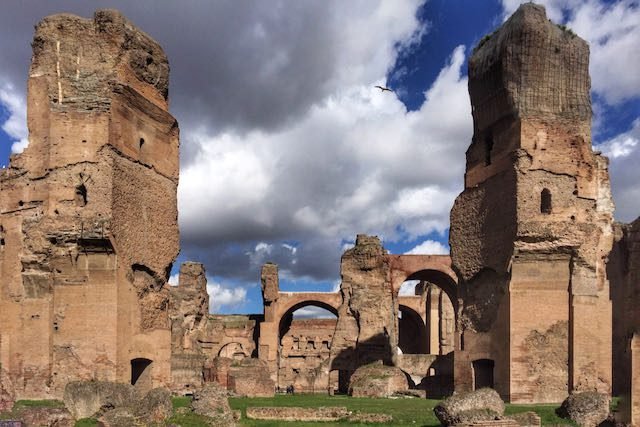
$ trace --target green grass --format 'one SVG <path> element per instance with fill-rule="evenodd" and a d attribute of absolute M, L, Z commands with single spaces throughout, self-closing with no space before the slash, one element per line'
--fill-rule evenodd
<path fill-rule="evenodd" d="M 165 425 L 178 425 L 182 427 L 202 427 L 211 425 L 208 418 L 194 413 L 184 407 L 181 407 L 182 409 L 175 410 L 175 400 L 174 403 L 174 415 L 165 421 Z"/>
<path fill-rule="evenodd" d="M 521 412 L 535 412 L 540 416 L 542 425 L 560 425 L 577 426 L 577 424 L 570 420 L 561 418 L 556 415 L 555 410 L 560 406 L 557 404 L 539 404 L 535 405 L 517 404 L 506 404 L 505 415 L 515 414 Z"/>
<path fill-rule="evenodd" d="M 346 396 L 335 396 L 304 394 L 292 395 L 277 395 L 272 398 L 229 398 L 232 409 L 241 410 L 243 415 L 240 425 L 245 426 L 267 427 L 288 426 L 299 426 L 303 427 L 318 426 L 330 427 L 347 425 L 352 426 L 409 426 L 434 427 L 440 425 L 432 410 L 440 400 L 432 400 L 413 398 L 385 399 L 361 398 L 354 398 Z M 307 407 L 330 406 L 343 406 L 352 411 L 389 414 L 393 416 L 393 422 L 385 424 L 364 424 L 343 422 L 339 423 L 315 422 L 302 423 L 294 422 L 247 420 L 245 411 L 248 406 L 292 406 Z M 518 405 L 506 404 L 506 415 L 530 411 L 536 412 L 541 418 L 542 425 L 577 425 L 567 420 L 561 419 L 554 413 L 558 405 Z"/>
<path fill-rule="evenodd" d="M 280 426 L 322 426 L 327 427 L 343 425 L 358 426 L 380 426 L 385 425 L 408 426 L 440 426 L 439 422 L 433 413 L 433 408 L 440 401 L 411 398 L 389 399 L 355 398 L 345 396 L 336 396 L 305 394 L 292 395 L 277 395 L 272 398 L 229 398 L 232 409 L 243 411 L 241 425 L 246 426 L 275 427 Z M 393 422 L 385 424 L 367 424 L 343 422 L 339 423 L 325 422 L 310 422 L 306 423 L 294 422 L 247 420 L 245 416 L 247 406 L 290 406 L 307 407 L 330 406 L 343 406 L 352 411 L 389 414 L 393 416 Z"/>
<path fill-rule="evenodd" d="M 230 398 L 229 402 L 232 409 L 241 411 L 243 415 L 239 425 L 261 427 L 298 426 L 303 427 L 320 426 L 324 427 L 343 426 L 393 426 L 435 427 L 440 425 L 432 411 L 439 401 L 415 398 L 382 399 L 368 398 L 355 398 L 342 395 L 336 396 L 305 394 L 296 395 L 278 395 L 268 398 Z M 250 420 L 246 419 L 246 408 L 257 406 L 309 407 L 330 406 L 342 406 L 353 412 L 380 413 L 393 415 L 393 422 L 384 424 L 366 424 L 351 422 L 291 422 Z M 200 427 L 209 425 L 210 419 L 190 412 L 191 397 L 173 397 L 174 415 L 166 421 L 166 425 L 176 424 L 185 427 Z M 540 417 L 543 425 L 563 425 L 576 426 L 571 421 L 559 418 L 554 412 L 558 405 L 553 404 L 543 405 L 526 405 L 506 404 L 505 415 L 531 411 L 536 412 Z M 62 402 L 54 400 L 19 400 L 15 405 L 12 411 L 0 414 L 0 419 L 9 419 L 18 414 L 21 409 L 37 407 L 56 408 L 64 406 Z M 98 425 L 95 419 L 87 418 L 76 422 L 75 427 L 94 427 Z M 619 403 L 615 398 L 612 402 L 612 409 Z"/>
<path fill-rule="evenodd" d="M 23 408 L 31 408 L 35 407 L 44 408 L 63 408 L 65 404 L 61 401 L 57 400 L 17 400 L 14 405 L 14 411 Z"/>
<path fill-rule="evenodd" d="M 4 412 L 0 413 L 0 420 L 13 420 L 19 418 L 21 410 L 27 408 L 64 408 L 64 402 L 57 400 L 19 400 L 15 402 L 13 407 L 11 411 Z"/>
<path fill-rule="evenodd" d="M 185 396 L 174 396 L 176 397 L 172 397 L 172 402 L 174 411 L 179 408 L 185 408 L 190 406 L 191 402 L 191 397 Z"/>
<path fill-rule="evenodd" d="M 78 420 L 74 425 L 74 427 L 96 427 L 98 426 L 98 422 L 96 419 L 92 418 L 85 418 Z"/>

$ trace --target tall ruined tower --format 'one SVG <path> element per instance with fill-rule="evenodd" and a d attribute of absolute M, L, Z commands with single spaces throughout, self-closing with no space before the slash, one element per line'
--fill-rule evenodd
<path fill-rule="evenodd" d="M 158 44 L 115 11 L 97 11 L 92 20 L 64 14 L 47 17 L 36 26 L 28 85 L 28 109 L 29 145 L 22 155 L 14 156 L 0 175 L 0 360 L 2 384 L 18 398 L 60 397 L 66 383 L 77 378 L 130 382 L 145 388 L 169 382 L 171 341 L 167 312 L 168 292 L 164 287 L 179 247 L 176 194 L 178 179 L 178 125 L 169 112 L 167 103 L 169 69 L 166 56 Z"/>
<path fill-rule="evenodd" d="M 590 85 L 588 70 L 589 49 L 587 43 L 572 32 L 549 21 L 543 7 L 528 3 L 521 6 L 500 29 L 479 43 L 469 62 L 469 87 L 474 125 L 474 136 L 467 153 L 465 188 L 456 201 L 451 214 L 450 242 L 453 264 L 460 280 L 460 293 L 463 303 L 458 325 L 461 335 L 455 362 L 455 385 L 460 390 L 492 385 L 507 399 L 518 402 L 558 402 L 573 390 L 609 391 L 611 380 L 611 307 L 604 261 L 612 246 L 612 205 L 606 159 L 592 151 Z"/>
<path fill-rule="evenodd" d="M 398 307 L 397 296 L 390 284 L 390 266 L 386 251 L 377 237 L 358 234 L 355 246 L 344 253 L 341 260 L 341 285 L 342 303 L 339 308 L 336 327 L 331 345 L 330 364 L 329 369 L 339 371 L 339 388 L 344 390 L 352 373 L 360 366 L 379 360 L 388 365 L 393 364 L 398 344 L 397 319 Z"/>

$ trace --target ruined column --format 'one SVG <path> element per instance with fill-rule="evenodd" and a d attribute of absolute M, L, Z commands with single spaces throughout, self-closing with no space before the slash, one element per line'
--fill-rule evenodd
<path fill-rule="evenodd" d="M 258 357 L 267 363 L 272 379 L 277 382 L 279 341 L 279 333 L 280 321 L 277 303 L 279 295 L 279 285 L 278 266 L 273 263 L 267 263 L 262 266 L 261 273 L 261 283 L 264 307 L 264 320 L 260 325 L 260 332 L 258 352 Z"/>
<path fill-rule="evenodd" d="M 391 284 L 389 267 L 386 252 L 377 237 L 362 235 L 358 235 L 355 246 L 344 253 L 341 262 L 341 290 L 343 302 L 338 311 L 338 317 L 335 334 L 331 346 L 331 363 L 330 370 L 340 370 L 347 376 L 360 366 L 380 359 L 386 364 L 391 364 L 397 348 L 398 334 L 396 329 L 398 306 Z"/>
<path fill-rule="evenodd" d="M 442 291 L 435 285 L 430 284 L 428 287 L 427 303 L 428 329 L 427 329 L 429 336 L 429 349 L 428 353 L 437 355 L 441 354 L 440 349 L 440 341 L 441 337 L 440 330 L 440 295 Z"/>
<path fill-rule="evenodd" d="M 68 14 L 50 15 L 36 26 L 28 85 L 28 109 L 29 147 L 20 155 L 12 156 L 9 167 L 0 171 L 0 245 L 0 274 L 3 280 L 0 292 L 0 357 L 3 375 L 11 379 L 17 399 L 60 398 L 68 380 L 89 379 L 137 382 L 149 387 L 167 384 L 170 379 L 170 339 L 167 278 L 179 248 L 177 220 L 178 148 L 178 125 L 168 110 L 169 65 L 161 46 L 116 11 L 100 10 L 90 20 Z"/>
<path fill-rule="evenodd" d="M 195 262 L 185 262 L 180 266 L 178 286 L 170 286 L 169 313 L 171 325 L 171 390 L 180 393 L 190 393 L 201 386 L 203 382 L 203 370 L 206 357 L 201 348 L 200 343 L 207 334 L 207 324 L 209 316 L 209 296 L 207 290 L 207 283 L 206 272 L 203 264 Z"/>
<path fill-rule="evenodd" d="M 467 152 L 465 189 L 457 198 L 451 213 L 450 243 L 453 265 L 458 275 L 463 305 L 459 327 L 463 335 L 455 359 L 456 389 L 461 390 L 487 385 L 494 386 L 504 398 L 517 402 L 559 402 L 571 391 L 594 390 L 609 392 L 611 383 L 611 306 L 604 260 L 612 245 L 612 204 L 606 158 L 592 151 L 590 85 L 588 70 L 589 49 L 587 43 L 572 32 L 549 21 L 542 6 L 527 3 L 522 5 L 497 31 L 481 40 L 469 62 L 469 85 L 474 125 L 473 140 Z"/>

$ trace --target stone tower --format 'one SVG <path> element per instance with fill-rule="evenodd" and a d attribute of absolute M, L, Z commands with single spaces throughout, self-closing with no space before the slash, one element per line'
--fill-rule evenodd
<path fill-rule="evenodd" d="M 130 382 L 144 388 L 165 384 L 169 382 L 171 342 L 168 314 L 168 293 L 165 284 L 179 248 L 176 195 L 179 162 L 177 121 L 168 113 L 168 61 L 160 46 L 116 11 L 98 11 L 92 20 L 64 14 L 47 17 L 36 26 L 28 85 L 28 111 L 29 145 L 22 155 L 13 156 L 9 167 L 0 172 L 0 360 L 2 384 L 18 398 L 59 398 L 68 380 L 91 379 Z"/>
<path fill-rule="evenodd" d="M 611 308 L 605 262 L 612 245 L 612 205 L 606 159 L 592 151 L 590 85 L 588 71 L 589 49 L 587 43 L 572 32 L 549 21 L 543 7 L 529 3 L 523 5 L 494 33 L 481 41 L 469 61 L 469 85 L 475 134 L 466 154 L 465 190 L 458 196 L 451 213 L 450 244 L 453 264 L 460 281 L 460 295 L 463 301 L 458 326 L 461 333 L 455 357 L 455 383 L 458 390 L 494 386 L 503 397 L 515 402 L 559 402 L 572 390 L 597 390 L 609 392 L 611 382 Z"/>
<path fill-rule="evenodd" d="M 397 352 L 398 339 L 397 324 L 398 303 L 396 294 L 390 284 L 390 266 L 386 251 L 377 236 L 357 235 L 355 246 L 344 253 L 341 260 L 341 285 L 342 303 L 338 310 L 338 317 L 331 347 L 330 362 L 329 369 L 339 371 L 339 389 L 344 390 L 352 373 L 359 367 L 375 361 L 380 361 L 391 366 L 394 362 L 394 356 Z"/>

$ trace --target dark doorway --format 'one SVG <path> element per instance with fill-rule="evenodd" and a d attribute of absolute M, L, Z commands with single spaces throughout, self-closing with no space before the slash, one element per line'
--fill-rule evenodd
<path fill-rule="evenodd" d="M 152 360 L 142 358 L 131 359 L 131 384 L 141 389 L 148 390 L 152 389 L 152 377 L 151 379 Z"/>
<path fill-rule="evenodd" d="M 480 359 L 472 362 L 473 371 L 474 377 L 474 390 L 487 387 L 492 388 L 494 387 L 494 361 L 489 359 Z"/>
<path fill-rule="evenodd" d="M 546 214 L 550 214 L 552 211 L 552 196 L 550 190 L 546 188 L 544 188 L 541 193 L 541 208 L 540 206 L 541 213 Z"/>
<path fill-rule="evenodd" d="M 349 383 L 351 375 L 352 372 L 348 370 L 339 370 L 338 383 L 338 393 L 343 394 L 348 394 Z"/>
<path fill-rule="evenodd" d="M 403 354 L 428 354 L 428 349 L 427 332 L 426 327 L 420 315 L 410 308 L 400 305 L 398 316 L 399 340 L 398 345 Z"/>

